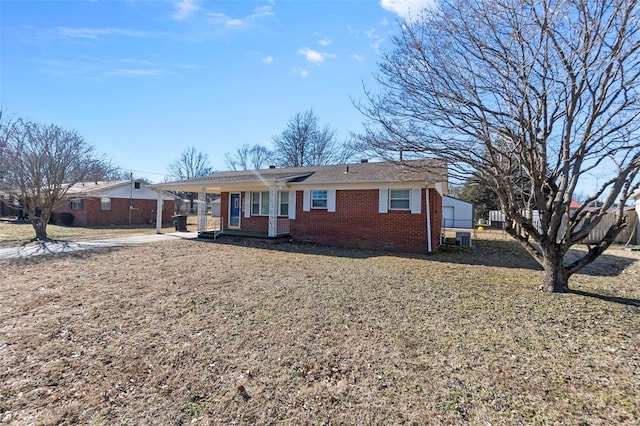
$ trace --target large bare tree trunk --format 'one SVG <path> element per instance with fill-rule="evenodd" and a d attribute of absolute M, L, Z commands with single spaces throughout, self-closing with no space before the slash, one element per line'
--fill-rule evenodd
<path fill-rule="evenodd" d="M 568 281 L 571 274 L 568 272 L 563 263 L 564 256 L 557 247 L 544 252 L 543 267 L 545 273 L 543 287 L 545 291 L 550 293 L 557 292 L 561 292 L 565 293 L 569 291 Z"/>
<path fill-rule="evenodd" d="M 46 229 L 48 220 L 44 220 L 42 216 L 33 220 L 32 221 L 32 225 L 35 231 L 36 235 L 35 240 L 40 241 L 47 241 L 47 233 Z"/>

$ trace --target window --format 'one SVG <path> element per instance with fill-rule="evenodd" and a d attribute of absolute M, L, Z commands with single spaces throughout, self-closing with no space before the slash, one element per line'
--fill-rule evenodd
<path fill-rule="evenodd" d="M 252 205 L 251 209 L 252 215 L 269 215 L 269 191 L 263 192 L 252 192 Z"/>
<path fill-rule="evenodd" d="M 400 189 L 396 190 L 389 190 L 389 208 L 392 210 L 410 210 L 410 189 Z"/>
<path fill-rule="evenodd" d="M 311 194 L 311 207 L 321 209 L 319 208 L 326 209 L 327 207 L 327 190 L 321 191 L 314 190 Z"/>
<path fill-rule="evenodd" d="M 141 187 L 141 183 L 136 181 L 135 183 L 134 181 L 134 189 L 140 189 Z"/>
<path fill-rule="evenodd" d="M 283 191 L 279 193 L 279 198 L 280 198 L 278 215 L 283 216 L 288 216 L 289 212 L 289 192 L 287 191 Z"/>
<path fill-rule="evenodd" d="M 111 210 L 111 198 L 101 198 L 101 210 Z"/>
<path fill-rule="evenodd" d="M 266 191 L 264 192 L 251 192 L 251 215 L 269 215 L 269 201 L 270 193 Z M 280 216 L 288 216 L 289 206 L 289 191 L 283 191 L 278 193 L 278 201 L 277 214 Z"/>
<path fill-rule="evenodd" d="M 81 198 L 73 198 L 69 204 L 69 208 L 72 210 L 83 210 L 84 206 L 84 200 Z"/>

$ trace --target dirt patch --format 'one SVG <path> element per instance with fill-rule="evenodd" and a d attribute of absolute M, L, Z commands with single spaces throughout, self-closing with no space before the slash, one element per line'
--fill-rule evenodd
<path fill-rule="evenodd" d="M 0 423 L 17 424 L 479 424 L 636 424 L 640 414 L 640 365 L 639 332 L 640 266 L 637 253 L 615 251 L 601 259 L 592 273 L 575 276 L 571 284 L 583 294 L 548 295 L 537 290 L 542 274 L 522 251 L 502 241 L 480 241 L 472 250 L 458 250 L 431 256 L 407 256 L 357 250 L 341 250 L 293 244 L 276 247 L 251 247 L 195 241 L 175 241 L 121 248 L 2 262 L 0 284 Z M 596 269 L 621 264 L 614 273 L 603 276 Z"/>

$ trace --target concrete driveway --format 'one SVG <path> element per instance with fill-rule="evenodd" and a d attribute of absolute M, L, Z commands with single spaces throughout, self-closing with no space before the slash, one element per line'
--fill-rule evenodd
<path fill-rule="evenodd" d="M 115 247 L 171 240 L 180 239 L 194 239 L 198 237 L 198 232 L 176 232 L 172 233 L 143 235 L 103 239 L 76 241 L 59 241 L 37 242 L 28 243 L 17 247 L 0 248 L 0 260 L 20 258 L 26 258 L 43 255 L 48 255 L 60 253 L 65 253 L 109 247 Z"/>

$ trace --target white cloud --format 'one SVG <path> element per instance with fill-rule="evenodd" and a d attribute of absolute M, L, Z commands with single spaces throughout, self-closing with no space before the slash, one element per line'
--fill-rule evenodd
<path fill-rule="evenodd" d="M 304 56 L 308 62 L 318 65 L 322 64 L 326 58 L 330 57 L 334 57 L 334 55 L 328 53 L 320 52 L 311 49 L 307 47 L 302 48 L 298 49 L 297 53 Z"/>
<path fill-rule="evenodd" d="M 157 63 L 145 59 L 133 58 L 108 59 L 104 58 L 85 56 L 76 60 L 53 60 L 39 61 L 42 66 L 40 72 L 51 75 L 74 75 L 89 80 L 103 80 L 112 77 L 123 77 L 142 78 L 147 77 L 160 78 L 171 76 L 182 75 L 196 69 L 201 69 L 201 66 L 187 63 Z"/>
<path fill-rule="evenodd" d="M 304 78 L 308 77 L 310 74 L 310 73 L 307 69 L 301 68 L 294 68 L 293 71 L 301 77 Z"/>
<path fill-rule="evenodd" d="M 130 68 L 126 69 L 116 69 L 108 73 L 111 75 L 125 76 L 142 77 L 156 77 L 166 73 L 165 71 L 154 69 L 137 69 Z"/>
<path fill-rule="evenodd" d="M 143 31 L 129 30 L 117 28 L 80 28 L 58 27 L 56 29 L 58 35 L 62 37 L 85 39 L 97 39 L 102 36 L 117 35 L 132 37 L 150 37 L 149 33 Z"/>
<path fill-rule="evenodd" d="M 363 55 L 357 54 L 354 54 L 350 55 L 350 57 L 359 62 L 361 62 L 365 61 L 366 57 Z"/>
<path fill-rule="evenodd" d="M 426 8 L 432 8 L 436 6 L 437 2 L 436 0 L 380 0 L 379 4 L 384 9 L 394 13 L 405 19 L 409 19 L 418 16 L 421 11 Z"/>
<path fill-rule="evenodd" d="M 199 7 L 195 0 L 181 0 L 175 3 L 175 11 L 173 17 L 176 20 L 184 20 L 188 18 L 192 15 L 199 10 Z"/>
<path fill-rule="evenodd" d="M 331 44 L 332 42 L 332 40 L 326 37 L 325 37 L 318 41 L 318 43 L 322 46 L 327 46 Z"/>
<path fill-rule="evenodd" d="M 382 37 L 378 35 L 374 29 L 372 29 L 364 31 L 364 33 L 367 37 L 369 39 L 370 45 L 373 48 L 377 51 L 381 50 L 380 49 L 380 46 L 383 41 Z"/>
<path fill-rule="evenodd" d="M 388 25 L 389 23 L 387 18 L 385 17 L 383 17 L 380 22 L 380 25 L 383 26 L 383 27 Z"/>
<path fill-rule="evenodd" d="M 270 6 L 265 6 L 261 7 L 255 8 L 252 14 L 242 18 L 233 18 L 223 13 L 217 13 L 213 12 L 208 14 L 208 21 L 213 24 L 235 29 L 240 29 L 252 26 L 259 19 L 264 17 L 274 15 Z"/>
<path fill-rule="evenodd" d="M 264 56 L 266 57 L 262 58 L 262 62 L 266 64 L 272 64 L 274 62 L 274 58 L 271 56 Z"/>

